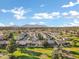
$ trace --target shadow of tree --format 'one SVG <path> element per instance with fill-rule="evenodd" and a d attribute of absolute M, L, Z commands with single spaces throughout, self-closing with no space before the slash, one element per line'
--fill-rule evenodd
<path fill-rule="evenodd" d="M 25 51 L 22 51 L 22 53 L 26 53 L 33 56 L 38 56 L 42 55 L 42 53 L 29 50 Z"/>
<path fill-rule="evenodd" d="M 71 54 L 79 55 L 79 52 L 74 51 L 70 51 Z"/>
<path fill-rule="evenodd" d="M 36 52 L 36 51 L 29 50 L 24 48 L 24 49 L 21 49 L 21 53 L 27 54 L 31 56 L 19 56 L 18 58 L 20 59 L 24 59 L 24 58 L 26 59 L 27 58 L 27 59 L 39 59 L 39 58 L 36 58 L 39 57 L 44 54 L 40 52 Z M 47 57 L 51 57 L 51 56 L 49 56 L 46 54 Z M 34 49 L 34 48 L 30 48 L 30 49 Z M 43 52 L 44 52 L 44 51 Z M 37 57 L 36 57 L 37 56 Z"/>
<path fill-rule="evenodd" d="M 40 59 L 36 57 L 35 57 L 23 56 L 18 56 L 17 59 Z"/>

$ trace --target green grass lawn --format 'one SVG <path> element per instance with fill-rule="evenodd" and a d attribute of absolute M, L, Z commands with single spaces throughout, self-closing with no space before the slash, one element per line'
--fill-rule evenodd
<path fill-rule="evenodd" d="M 75 47 L 71 48 L 64 48 L 64 50 L 65 50 L 71 51 L 71 55 L 72 53 L 76 59 L 79 59 L 79 48 L 73 48 Z"/>
<path fill-rule="evenodd" d="M 53 48 L 26 48 L 22 49 L 23 48 L 19 49 L 15 52 L 14 51 L 14 55 L 18 58 L 17 59 L 21 58 L 24 59 L 26 58 L 31 59 L 51 59 L 52 49 Z M 23 56 L 24 56 L 24 57 L 23 58 Z"/>
<path fill-rule="evenodd" d="M 52 58 L 53 48 L 17 48 L 17 51 L 16 51 L 12 54 L 18 58 L 16 59 L 51 59 Z M 79 59 L 79 48 L 62 48 L 65 50 L 71 51 L 71 55 L 72 54 L 77 58 L 75 59 Z M 0 59 L 8 59 L 10 58 L 6 55 L 2 57 L 0 57 Z M 6 51 L 4 50 L 2 50 L 2 51 Z M 1 51 L 1 50 L 0 50 L 0 51 Z"/>

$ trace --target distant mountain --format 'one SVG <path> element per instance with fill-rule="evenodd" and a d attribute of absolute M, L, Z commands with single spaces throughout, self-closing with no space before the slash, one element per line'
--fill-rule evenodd
<path fill-rule="evenodd" d="M 1 27 L 49 27 L 45 25 L 41 25 L 35 24 L 36 25 L 27 24 L 25 25 L 20 26 L 16 25 L 4 26 L 0 26 Z"/>
<path fill-rule="evenodd" d="M 28 24 L 21 26 L 24 27 L 48 27 L 45 25 L 39 25 L 37 24 L 33 25 Z"/>
<path fill-rule="evenodd" d="M 7 27 L 20 27 L 16 25 L 11 25 L 9 26 L 4 26 Z"/>

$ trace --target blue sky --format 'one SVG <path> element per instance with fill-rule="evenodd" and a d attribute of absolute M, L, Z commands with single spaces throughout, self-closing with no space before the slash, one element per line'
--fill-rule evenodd
<path fill-rule="evenodd" d="M 44 25 L 56 27 L 59 26 L 57 27 L 62 26 L 62 27 L 65 26 L 79 26 L 79 0 L 0 0 L 0 26 L 7 26 L 16 25 L 21 26 L 26 24 L 30 24 L 35 25 L 35 24 Z"/>

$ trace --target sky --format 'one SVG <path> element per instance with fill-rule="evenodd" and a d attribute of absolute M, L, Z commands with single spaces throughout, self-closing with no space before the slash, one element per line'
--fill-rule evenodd
<path fill-rule="evenodd" d="M 63 27 L 68 26 L 66 27 L 70 26 L 68 27 L 73 26 L 79 26 L 79 0 L 0 0 L 0 26 L 9 26 L 16 25 L 21 26 L 27 24 L 34 25 L 38 24 L 39 25 L 44 25 L 54 27 Z"/>

